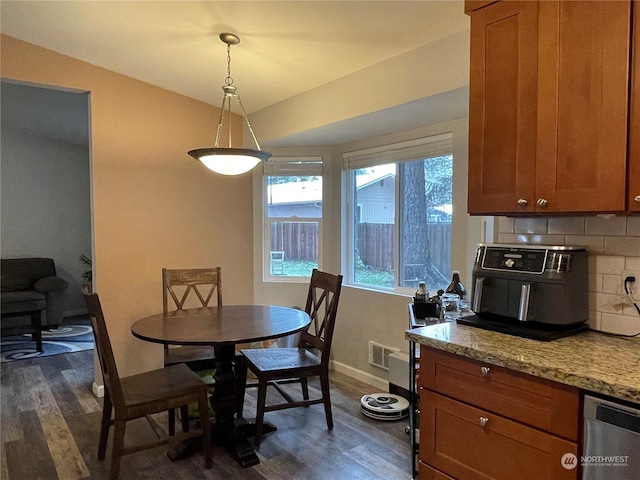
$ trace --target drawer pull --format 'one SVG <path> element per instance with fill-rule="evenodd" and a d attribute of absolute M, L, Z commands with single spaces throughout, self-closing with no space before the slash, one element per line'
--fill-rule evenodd
<path fill-rule="evenodd" d="M 488 423 L 489 419 L 486 417 L 480 417 L 479 420 L 479 424 L 481 427 L 485 427 Z"/>
<path fill-rule="evenodd" d="M 481 372 L 482 376 L 487 376 L 490 372 L 490 367 L 482 366 L 481 368 Z"/>

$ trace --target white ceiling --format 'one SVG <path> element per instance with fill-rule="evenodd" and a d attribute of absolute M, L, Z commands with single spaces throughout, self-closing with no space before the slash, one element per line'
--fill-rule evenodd
<path fill-rule="evenodd" d="M 368 0 L 336 1 L 101 1 L 2 1 L 0 5 L 0 23 L 2 33 L 218 106 L 222 97 L 221 87 L 226 76 L 226 47 L 217 36 L 225 31 L 237 34 L 242 41 L 231 49 L 231 72 L 246 109 L 251 113 L 464 29 L 469 29 L 468 17 L 463 14 L 463 1 L 372 1 Z M 344 132 L 344 128 L 336 128 L 336 133 Z"/>

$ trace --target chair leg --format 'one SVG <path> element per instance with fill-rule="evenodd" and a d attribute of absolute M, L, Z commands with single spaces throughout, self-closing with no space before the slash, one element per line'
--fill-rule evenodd
<path fill-rule="evenodd" d="M 173 408 L 168 410 L 168 432 L 170 436 L 174 436 L 175 434 L 175 408 L 174 410 Z"/>
<path fill-rule="evenodd" d="M 305 400 L 309 400 L 309 396 L 308 385 L 307 377 L 301 377 L 300 380 L 302 391 L 304 401 Z"/>
<path fill-rule="evenodd" d="M 329 430 L 333 429 L 332 411 L 331 407 L 330 392 L 328 372 L 324 372 L 320 377 L 322 395 L 324 403 L 325 412 L 327 427 Z"/>
<path fill-rule="evenodd" d="M 112 404 L 110 398 L 109 392 L 105 391 L 103 405 L 103 410 L 101 423 L 99 440 L 98 457 L 99 460 L 104 460 L 106 451 L 107 442 L 111 420 L 112 408 Z"/>
<path fill-rule="evenodd" d="M 256 419 L 255 423 L 256 427 L 255 442 L 254 441 L 256 449 L 260 446 L 263 429 L 264 416 L 266 403 L 266 397 L 268 381 L 260 378 L 258 386 L 257 407 Z"/>
<path fill-rule="evenodd" d="M 114 434 L 111 463 L 110 476 L 110 480 L 118 480 L 124 441 L 125 429 L 126 421 L 121 419 L 116 419 L 114 423 Z"/>
<path fill-rule="evenodd" d="M 237 357 L 235 367 L 235 371 L 237 379 L 236 390 L 237 403 L 236 408 L 236 418 L 239 419 L 243 418 L 243 409 L 245 397 L 247 376 L 248 370 L 246 364 L 242 358 L 238 359 Z"/>
<path fill-rule="evenodd" d="M 188 432 L 190 427 L 189 427 L 188 406 L 185 405 L 180 407 L 181 424 L 182 430 L 184 432 Z"/>
<path fill-rule="evenodd" d="M 212 452 L 210 428 L 210 421 L 208 417 L 208 397 L 205 391 L 205 393 L 199 397 L 198 403 L 200 423 L 203 431 L 203 450 L 205 462 L 205 468 L 209 470 L 212 466 Z"/>

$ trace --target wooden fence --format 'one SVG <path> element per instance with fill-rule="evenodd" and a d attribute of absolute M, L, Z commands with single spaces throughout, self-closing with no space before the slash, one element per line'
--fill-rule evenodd
<path fill-rule="evenodd" d="M 273 222 L 271 226 L 271 251 L 285 251 L 285 260 L 302 261 L 317 261 L 318 241 L 318 225 L 314 223 L 294 222 Z M 358 225 L 357 232 L 357 246 L 362 262 L 367 266 L 384 270 L 392 270 L 394 255 L 394 224 L 381 224 L 363 223 Z M 436 268 L 447 278 L 450 274 L 451 223 L 428 223 L 428 230 L 429 243 Z"/>
<path fill-rule="evenodd" d="M 361 260 L 367 266 L 384 270 L 391 270 L 393 266 L 394 250 L 393 243 L 394 225 L 388 224 L 377 224 L 363 223 L 358 225 L 357 236 L 357 245 Z M 445 277 L 449 277 L 450 265 L 451 223 L 430 223 L 427 225 L 430 249 L 435 266 Z"/>
<path fill-rule="evenodd" d="M 271 224 L 271 243 L 270 247 L 272 251 L 285 251 L 285 260 L 302 261 L 313 261 L 317 262 L 318 242 L 319 233 L 318 230 L 318 224 L 314 223 L 294 222 L 275 222 Z"/>

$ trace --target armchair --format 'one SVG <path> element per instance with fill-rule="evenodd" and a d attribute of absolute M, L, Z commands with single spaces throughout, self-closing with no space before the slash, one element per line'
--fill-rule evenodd
<path fill-rule="evenodd" d="M 38 311 L 45 311 L 45 315 L 41 315 L 40 326 L 50 328 L 59 325 L 62 321 L 64 310 L 64 292 L 68 287 L 67 281 L 57 276 L 54 260 L 50 258 L 13 258 L 0 260 L 1 305 L 2 325 L 3 329 L 21 326 L 25 323 L 21 313 L 26 317 Z"/>

